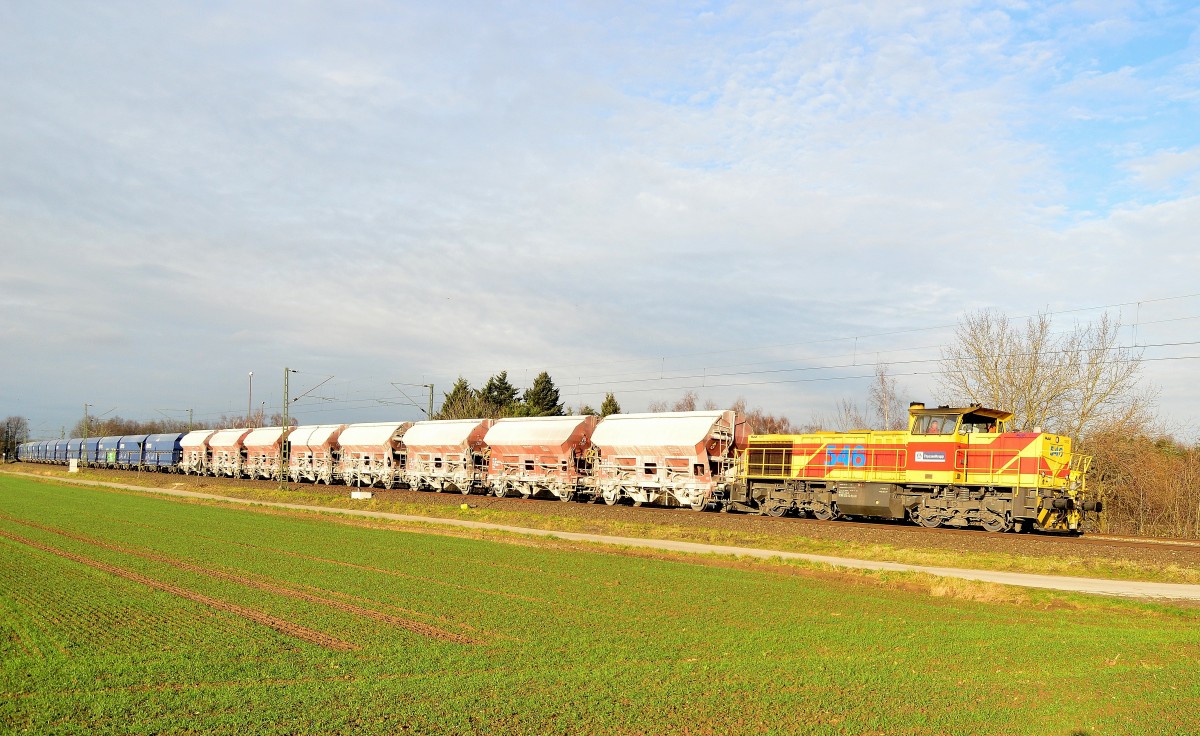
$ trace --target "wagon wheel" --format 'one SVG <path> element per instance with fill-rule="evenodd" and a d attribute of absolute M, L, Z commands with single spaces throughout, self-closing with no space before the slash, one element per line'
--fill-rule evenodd
<path fill-rule="evenodd" d="M 607 505 L 611 506 L 617 504 L 621 498 L 618 492 L 614 491 L 610 493 L 604 493 L 602 496 L 603 502 Z"/>
<path fill-rule="evenodd" d="M 702 499 L 697 501 L 688 504 L 693 511 L 701 512 L 706 511 L 709 505 L 706 499 Z"/>
<path fill-rule="evenodd" d="M 472 491 L 472 486 L 469 484 L 464 484 L 460 491 L 464 495 L 470 495 Z"/>
<path fill-rule="evenodd" d="M 576 491 L 572 490 L 566 490 L 563 494 L 559 496 L 559 500 L 565 502 L 570 502 L 575 500 L 576 496 Z"/>
<path fill-rule="evenodd" d="M 1006 532 L 1010 530 L 1013 525 L 1011 520 L 1007 514 L 1001 514 L 993 512 L 987 512 L 981 518 L 981 524 L 986 531 L 991 532 Z"/>
<path fill-rule="evenodd" d="M 385 490 L 390 490 L 394 487 L 395 483 L 393 476 L 389 475 L 387 478 L 383 479 L 382 485 Z"/>
<path fill-rule="evenodd" d="M 507 494 L 508 489 L 506 484 L 501 483 L 501 484 L 493 488 L 493 492 L 494 496 L 498 498 L 504 498 Z"/>

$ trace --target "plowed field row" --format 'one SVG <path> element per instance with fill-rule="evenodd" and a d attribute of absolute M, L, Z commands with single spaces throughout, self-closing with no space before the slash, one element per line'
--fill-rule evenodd
<path fill-rule="evenodd" d="M 345 601 L 330 598 L 283 585 L 276 581 L 270 581 L 227 572 L 199 565 L 166 555 L 118 544 L 71 532 L 58 528 L 0 514 L 0 518 L 61 536 L 90 545 L 168 565 L 181 570 L 235 583 L 278 595 L 329 607 L 361 617 L 373 620 L 436 639 L 461 644 L 476 644 L 479 640 L 425 623 L 411 620 Z"/>
<path fill-rule="evenodd" d="M 330 635 L 260 611 L 209 596 L 178 586 L 166 583 L 127 569 L 64 550 L 2 530 L 0 535 L 13 541 L 147 586 L 261 624 L 279 632 L 336 651 L 348 651 L 360 649 L 358 645 L 344 641 Z"/>

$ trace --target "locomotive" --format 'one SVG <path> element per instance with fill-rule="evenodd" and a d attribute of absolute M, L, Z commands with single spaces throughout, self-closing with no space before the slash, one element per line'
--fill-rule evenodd
<path fill-rule="evenodd" d="M 669 506 L 780 516 L 808 516 L 828 520 L 848 517 L 908 520 L 924 527 L 979 527 L 992 532 L 1040 530 L 1079 533 L 1086 514 L 1101 512 L 1101 503 L 1086 498 L 1085 479 L 1091 458 L 1073 453 L 1070 438 L 1043 432 L 1009 432 L 1012 413 L 977 406 L 928 408 L 918 402 L 910 405 L 908 430 L 747 435 L 744 424 L 733 410 L 619 415 L 455 420 L 196 431 L 187 434 L 97 438 L 24 443 L 17 453 L 21 461 L 88 464 L 137 470 L 418 489 L 618 504 Z"/>
<path fill-rule="evenodd" d="M 1102 511 L 1101 503 L 1085 497 L 1085 478 L 1092 458 L 1072 452 L 1071 438 L 1056 434 L 1007 431 L 1013 414 L 980 406 L 926 408 L 921 402 L 910 405 L 908 430 L 751 436 L 744 452 L 741 476 L 728 501 L 728 506 L 777 516 L 810 514 L 822 520 L 848 516 L 909 520 L 924 527 L 980 527 L 993 532 L 1041 530 L 1079 533 L 1085 513 Z"/>

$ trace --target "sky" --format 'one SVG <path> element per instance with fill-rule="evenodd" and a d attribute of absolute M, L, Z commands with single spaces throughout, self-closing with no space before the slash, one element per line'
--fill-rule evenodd
<path fill-rule="evenodd" d="M 991 308 L 1017 319 L 1048 311 L 1063 332 L 1110 314 L 1143 358 L 1142 382 L 1157 391 L 1160 417 L 1183 436 L 1196 436 L 1200 406 L 1200 40 L 1200 7 L 1170 2 L 709 3 L 75 2 L 0 4 L 0 415 L 25 415 L 36 438 L 56 437 L 84 412 L 145 420 L 280 410 L 287 367 L 291 413 L 304 424 L 421 418 L 430 383 L 438 400 L 459 375 L 477 385 L 503 369 L 520 388 L 548 370 L 569 406 L 598 405 L 611 390 L 627 413 L 690 390 L 722 407 L 739 398 L 802 423 L 848 397 L 864 404 L 874 363 L 887 362 L 907 399 L 936 401 L 938 359 L 965 315 Z"/>

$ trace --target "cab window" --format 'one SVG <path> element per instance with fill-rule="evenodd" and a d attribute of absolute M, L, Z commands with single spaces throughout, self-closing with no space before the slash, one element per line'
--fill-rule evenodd
<path fill-rule="evenodd" d="M 913 430 L 913 434 L 939 435 L 948 434 L 954 434 L 957 416 L 955 415 L 923 415 L 917 417 L 914 423 Z"/>

